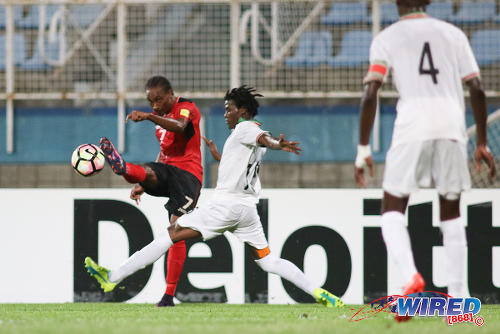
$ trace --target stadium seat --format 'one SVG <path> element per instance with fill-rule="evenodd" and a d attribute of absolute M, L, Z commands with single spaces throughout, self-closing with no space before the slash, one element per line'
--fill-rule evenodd
<path fill-rule="evenodd" d="M 311 57 L 307 61 L 307 66 L 315 66 L 325 64 L 327 64 L 330 59 L 333 59 L 333 41 L 331 33 L 327 31 L 320 31 L 318 38 L 314 40 L 313 47 L 313 53 Z"/>
<path fill-rule="evenodd" d="M 453 15 L 453 2 L 451 1 L 446 1 L 442 2 L 432 2 L 428 7 L 427 5 L 426 11 L 430 16 L 439 19 L 449 21 L 450 19 Z"/>
<path fill-rule="evenodd" d="M 25 61 L 26 57 L 26 47 L 24 34 L 18 33 L 13 35 L 14 53 L 14 65 L 20 65 Z M 0 70 L 3 71 L 5 70 L 6 62 L 6 49 L 5 51 L 6 35 L 0 35 Z"/>
<path fill-rule="evenodd" d="M 40 71 L 48 69 L 53 67 L 45 62 L 44 63 L 38 41 L 37 39 L 35 49 L 31 58 L 22 63 L 20 67 L 25 70 L 31 70 Z M 45 42 L 45 53 L 48 58 L 55 60 L 59 58 L 59 41 L 49 42 L 47 39 Z"/>
<path fill-rule="evenodd" d="M 13 12 L 14 24 L 22 18 L 22 6 L 13 6 Z M 6 21 L 5 6 L 1 5 L 3 6 L 0 6 L 0 29 L 5 29 L 6 25 Z"/>
<path fill-rule="evenodd" d="M 312 67 L 327 63 L 334 57 L 332 56 L 333 50 L 333 42 L 331 33 L 327 31 L 320 31 L 318 32 L 306 32 L 301 35 L 294 55 L 285 60 L 285 65 L 292 67 Z"/>
<path fill-rule="evenodd" d="M 477 61 L 480 66 L 487 66 L 495 64 L 500 62 L 500 30 L 478 30 L 472 35 L 471 40 L 471 46 L 474 53 L 476 57 Z"/>
<path fill-rule="evenodd" d="M 39 24 L 39 19 L 40 5 L 32 5 L 27 16 L 21 19 L 16 22 L 16 27 L 26 29 L 34 29 L 38 28 Z M 46 28 L 50 23 L 50 21 L 53 15 L 59 10 L 60 6 L 58 5 L 46 5 L 46 9 L 45 26 Z"/>
<path fill-rule="evenodd" d="M 89 4 L 85 5 L 70 5 L 69 13 L 78 25 L 79 27 L 84 28 L 88 27 L 99 15 L 104 9 L 106 5 L 100 4 Z"/>
<path fill-rule="evenodd" d="M 369 62 L 369 51 L 372 38 L 372 32 L 365 30 L 355 30 L 346 32 L 342 40 L 339 53 L 328 62 L 330 66 L 338 68 L 339 67 L 353 67 L 360 66 Z"/>
<path fill-rule="evenodd" d="M 385 1 L 380 3 L 380 14 L 381 24 L 384 25 L 388 25 L 393 23 L 399 20 L 399 13 L 397 7 L 397 5 L 393 2 L 389 2 Z M 372 18 L 371 16 L 372 15 L 368 16 L 366 22 L 370 24 L 372 23 Z"/>
<path fill-rule="evenodd" d="M 450 21 L 455 24 L 474 24 L 481 23 L 488 20 L 492 19 L 495 14 L 495 3 L 493 0 L 487 1 L 481 1 L 473 2 L 469 0 L 464 0 L 460 8 L 456 14 L 450 17 Z"/>
<path fill-rule="evenodd" d="M 500 13 L 496 15 L 493 19 L 495 23 L 499 23 L 500 25 Z"/>
<path fill-rule="evenodd" d="M 360 2 L 334 2 L 331 6 L 330 12 L 322 17 L 321 20 L 322 24 L 330 25 L 349 24 L 361 22 L 366 22 L 368 19 L 368 15 L 367 4 L 364 0 Z"/>
<path fill-rule="evenodd" d="M 381 16 L 381 23 L 385 25 L 386 24 L 391 24 L 399 20 L 399 13 L 396 5 L 393 0 L 393 2 L 382 2 L 380 6 Z"/>

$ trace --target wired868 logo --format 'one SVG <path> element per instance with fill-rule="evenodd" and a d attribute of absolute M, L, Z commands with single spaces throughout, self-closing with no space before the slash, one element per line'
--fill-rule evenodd
<path fill-rule="evenodd" d="M 418 316 L 425 317 L 436 316 L 445 317 L 447 323 L 450 327 L 455 324 L 464 322 L 473 323 L 480 327 L 484 324 L 484 320 L 481 316 L 477 316 L 481 308 L 481 301 L 477 298 L 456 298 L 437 292 L 422 292 L 403 296 L 399 295 L 393 295 L 377 299 L 370 304 L 370 310 L 366 310 L 366 307 L 359 310 L 351 317 L 351 321 L 357 321 L 365 319 L 381 312 L 393 313 L 401 317 L 413 317 Z"/>
<path fill-rule="evenodd" d="M 439 296 L 424 296 L 408 297 L 410 296 L 397 298 L 397 302 L 395 306 L 396 312 L 399 316 L 408 316 L 413 317 L 417 315 L 422 316 L 436 316 L 447 317 L 447 324 L 451 326 L 456 323 L 463 322 L 472 322 L 481 327 L 484 323 L 483 318 L 479 316 L 474 319 L 474 316 L 478 314 L 481 308 L 481 301 L 477 298 L 446 298 Z"/>

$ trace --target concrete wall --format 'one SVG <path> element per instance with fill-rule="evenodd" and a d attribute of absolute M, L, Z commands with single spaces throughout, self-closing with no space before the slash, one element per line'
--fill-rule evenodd
<path fill-rule="evenodd" d="M 0 164 L 0 188 L 127 188 L 131 186 L 121 177 L 114 175 L 108 167 L 95 176 L 85 178 L 74 172 L 70 164 Z M 352 188 L 356 187 L 354 180 L 352 163 L 287 163 L 263 162 L 260 172 L 261 180 L 264 188 Z M 369 179 L 368 188 L 380 187 L 383 170 L 383 164 L 376 164 L 374 178 Z M 218 163 L 213 163 L 206 170 L 210 175 L 204 187 L 216 187 Z"/>
<path fill-rule="evenodd" d="M 0 113 L 0 177 L 0 187 L 24 187 L 28 188 L 47 187 L 129 187 L 123 179 L 112 175 L 108 168 L 94 177 L 84 178 L 74 173 L 69 162 L 72 150 L 83 142 L 97 143 L 102 135 L 116 141 L 117 128 L 116 111 L 115 107 L 44 107 L 24 106 L 15 109 L 15 149 L 13 154 L 7 154 L 4 130 L 6 126 L 5 113 Z M 287 105 L 282 102 L 265 101 L 257 118 L 263 122 L 263 128 L 276 136 L 284 132 L 288 139 L 300 141 L 304 153 L 299 156 L 283 152 L 269 150 L 264 159 L 261 176 L 264 187 L 274 188 L 304 187 L 309 188 L 350 188 L 354 187 L 352 162 L 355 158 L 358 139 L 359 105 L 329 105 L 327 100 L 313 105 L 298 101 Z M 150 122 L 126 124 L 126 151 L 123 155 L 126 161 L 138 163 L 155 160 L 159 149 L 153 130 L 155 126 Z M 223 118 L 224 110 L 219 101 L 201 101 L 198 105 L 205 118 L 205 135 L 215 141 L 221 151 L 229 132 Z M 383 165 L 392 134 L 392 125 L 396 114 L 394 104 L 383 104 L 381 108 L 381 151 L 374 153 L 374 162 Z M 217 168 L 208 152 L 205 158 L 205 186 L 215 186 Z M 369 187 L 379 187 L 383 168 L 379 165 L 374 179 L 370 181 Z M 467 124 L 472 124 L 472 115 L 469 109 L 466 115 Z M 498 105 L 489 104 L 489 112 L 497 109 Z M 150 111 L 149 107 L 137 107 L 141 110 Z"/>

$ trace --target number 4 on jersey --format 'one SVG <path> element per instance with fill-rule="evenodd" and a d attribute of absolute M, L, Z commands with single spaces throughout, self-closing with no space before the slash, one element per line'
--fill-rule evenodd
<path fill-rule="evenodd" d="M 425 41 L 421 56 L 419 68 L 419 73 L 422 75 L 431 75 L 434 84 L 438 83 L 437 79 L 437 75 L 440 71 L 434 67 L 433 59 L 432 56 L 429 43 Z M 427 58 L 427 62 L 429 66 L 429 69 L 424 69 L 424 66 L 425 58 Z"/>

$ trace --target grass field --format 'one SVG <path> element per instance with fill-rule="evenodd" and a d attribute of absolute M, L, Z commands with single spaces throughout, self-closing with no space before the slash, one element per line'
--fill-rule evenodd
<path fill-rule="evenodd" d="M 479 315 L 484 318 L 485 324 L 481 327 L 468 323 L 457 324 L 451 327 L 445 324 L 442 319 L 437 317 L 425 318 L 416 318 L 406 323 L 395 323 L 392 315 L 380 313 L 373 317 L 361 321 L 353 322 L 348 321 L 361 305 L 349 305 L 340 309 L 328 309 L 316 304 L 280 305 L 247 304 L 243 305 L 213 304 L 181 304 L 173 308 L 157 308 L 150 304 L 96 303 L 70 303 L 66 304 L 0 304 L 0 334 L 15 333 L 84 333 L 88 334 L 97 333 L 109 334 L 114 333 L 126 334 L 131 333 L 181 333 L 185 334 L 198 333 L 214 333 L 218 334 L 233 333 L 239 334 L 252 333 L 351 333 L 406 333 L 500 333 L 500 305 L 483 305 Z"/>

